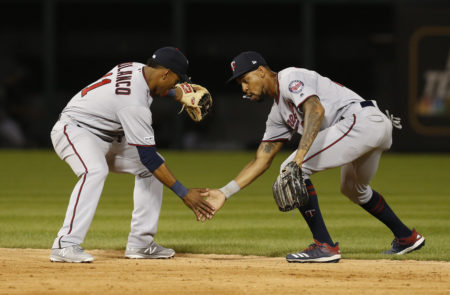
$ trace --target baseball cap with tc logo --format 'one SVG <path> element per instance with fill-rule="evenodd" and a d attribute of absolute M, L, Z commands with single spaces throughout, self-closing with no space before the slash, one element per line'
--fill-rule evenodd
<path fill-rule="evenodd" d="M 230 82 L 235 79 L 247 73 L 256 69 L 262 65 L 267 65 L 267 64 L 263 57 L 258 53 L 254 51 L 247 51 L 241 53 L 234 58 L 231 63 L 232 77 L 226 82 Z"/>

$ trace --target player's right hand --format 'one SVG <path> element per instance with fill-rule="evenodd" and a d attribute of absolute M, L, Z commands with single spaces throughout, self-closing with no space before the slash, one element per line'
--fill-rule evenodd
<path fill-rule="evenodd" d="M 186 206 L 190 208 L 195 214 L 197 218 L 197 221 L 202 221 L 203 223 L 206 219 L 211 219 L 215 213 L 215 208 L 203 198 L 201 194 L 207 191 L 203 189 L 194 188 L 189 190 L 188 194 L 182 199 Z"/>

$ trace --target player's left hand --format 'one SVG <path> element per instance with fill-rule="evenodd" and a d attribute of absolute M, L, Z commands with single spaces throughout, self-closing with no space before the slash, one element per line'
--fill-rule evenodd
<path fill-rule="evenodd" d="M 305 183 L 303 173 L 299 165 L 294 161 L 287 164 L 279 175 L 274 183 L 272 188 L 275 201 L 279 208 L 279 210 L 284 212 L 292 210 L 298 208 L 307 204 L 309 200 L 308 190 Z"/>
<path fill-rule="evenodd" d="M 208 90 L 202 86 L 194 84 L 184 83 L 176 84 L 175 88 L 178 93 L 181 93 L 181 98 L 178 100 L 184 105 L 180 112 L 186 109 L 186 111 L 193 121 L 198 122 L 204 119 L 209 112 L 211 108 L 212 104 L 212 98 Z"/>
<path fill-rule="evenodd" d="M 203 189 L 194 188 L 189 190 L 188 194 L 182 199 L 185 205 L 191 209 L 197 217 L 197 221 L 202 221 L 203 223 L 206 219 L 211 219 L 215 212 L 215 208 L 203 198 L 201 194 L 207 191 Z"/>

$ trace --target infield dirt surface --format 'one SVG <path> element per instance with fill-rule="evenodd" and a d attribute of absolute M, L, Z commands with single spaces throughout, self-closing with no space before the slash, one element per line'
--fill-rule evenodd
<path fill-rule="evenodd" d="M 181 294 L 366 294 L 450 294 L 450 263 L 433 261 L 391 260 L 342 260 L 336 264 L 303 264 L 287 263 L 284 258 L 277 258 L 254 256 L 223 255 L 177 254 L 174 259 L 162 260 L 132 260 L 123 258 L 123 251 L 111 250 L 93 250 L 87 251 L 96 257 L 94 262 L 85 264 L 51 263 L 49 259 L 49 250 L 35 249 L 16 249 L 2 248 L 0 252 L 0 294 Z"/>

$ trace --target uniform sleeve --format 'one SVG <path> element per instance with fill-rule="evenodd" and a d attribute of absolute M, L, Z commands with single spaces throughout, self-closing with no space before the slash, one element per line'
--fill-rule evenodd
<path fill-rule="evenodd" d="M 298 109 L 303 102 L 307 99 L 312 96 L 319 96 L 317 88 L 318 78 L 316 73 L 314 72 L 305 73 L 300 71 L 294 71 L 286 77 L 281 90 L 283 95 L 291 100 Z"/>
<path fill-rule="evenodd" d="M 130 106 L 120 110 L 117 114 L 123 128 L 126 139 L 130 145 L 141 146 L 155 146 L 155 141 L 154 132 L 152 126 L 152 116 L 149 108 L 141 106 Z"/>
<path fill-rule="evenodd" d="M 295 131 L 289 128 L 284 122 L 280 114 L 276 103 L 274 102 L 270 113 L 266 122 L 266 129 L 262 141 L 264 142 L 287 141 L 291 139 Z"/>

